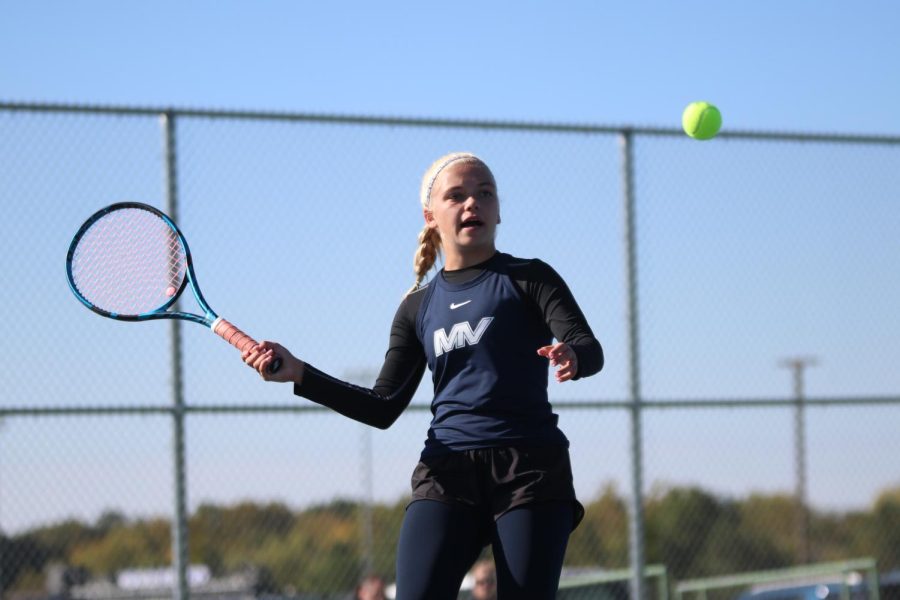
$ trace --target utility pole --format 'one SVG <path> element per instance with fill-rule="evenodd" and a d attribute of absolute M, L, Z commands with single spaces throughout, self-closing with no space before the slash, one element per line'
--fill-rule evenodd
<path fill-rule="evenodd" d="M 795 498 L 797 515 L 796 520 L 796 530 L 798 557 L 802 564 L 808 564 L 811 559 L 811 550 L 809 528 L 809 517 L 807 493 L 807 479 L 805 429 L 805 371 L 808 367 L 817 366 L 818 360 L 814 357 L 808 357 L 799 356 L 779 360 L 779 366 L 790 369 L 792 373 L 795 410 L 794 420 L 795 460 Z"/>

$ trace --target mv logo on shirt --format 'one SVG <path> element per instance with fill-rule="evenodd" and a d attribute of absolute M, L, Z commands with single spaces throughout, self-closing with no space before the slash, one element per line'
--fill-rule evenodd
<path fill-rule="evenodd" d="M 434 332 L 434 349 L 436 358 L 444 353 L 470 345 L 478 344 L 494 317 L 482 317 L 474 331 L 468 321 L 454 324 L 448 334 L 445 329 L 441 328 Z"/>

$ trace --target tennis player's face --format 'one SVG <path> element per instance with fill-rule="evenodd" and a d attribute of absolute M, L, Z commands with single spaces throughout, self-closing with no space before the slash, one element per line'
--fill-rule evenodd
<path fill-rule="evenodd" d="M 490 258 L 495 252 L 494 239 L 497 225 L 500 221 L 499 204 L 493 175 L 485 165 L 477 162 L 458 162 L 450 165 L 439 174 L 432 188 L 431 209 L 424 212 L 427 225 L 438 229 L 445 254 L 445 267 L 452 270 L 476 264 Z"/>

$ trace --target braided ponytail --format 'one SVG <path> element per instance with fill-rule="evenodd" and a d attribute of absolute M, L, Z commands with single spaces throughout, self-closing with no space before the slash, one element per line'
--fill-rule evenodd
<path fill-rule="evenodd" d="M 431 228 L 426 225 L 419 234 L 418 239 L 418 246 L 415 252 L 413 264 L 414 270 L 416 277 L 414 284 L 407 292 L 407 294 L 411 293 L 417 289 L 428 272 L 432 267 L 436 261 L 441 249 L 441 241 L 440 236 L 436 229 Z"/>

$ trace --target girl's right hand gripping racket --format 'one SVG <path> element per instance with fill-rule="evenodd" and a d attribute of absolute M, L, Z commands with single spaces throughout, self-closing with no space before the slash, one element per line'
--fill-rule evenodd
<path fill-rule="evenodd" d="M 197 283 L 190 252 L 185 237 L 169 217 L 154 207 L 137 202 L 122 202 L 102 209 L 87 219 L 75 235 L 68 250 L 66 264 L 67 276 L 71 290 L 86 307 L 103 316 L 124 321 L 141 321 L 164 318 L 185 320 L 204 325 L 242 351 L 257 345 L 256 341 L 229 322 L 215 314 L 204 299 Z M 170 310 L 188 284 L 202 311 L 203 315 Z M 268 369 L 273 374 L 281 367 L 281 357 L 275 357 Z"/>

